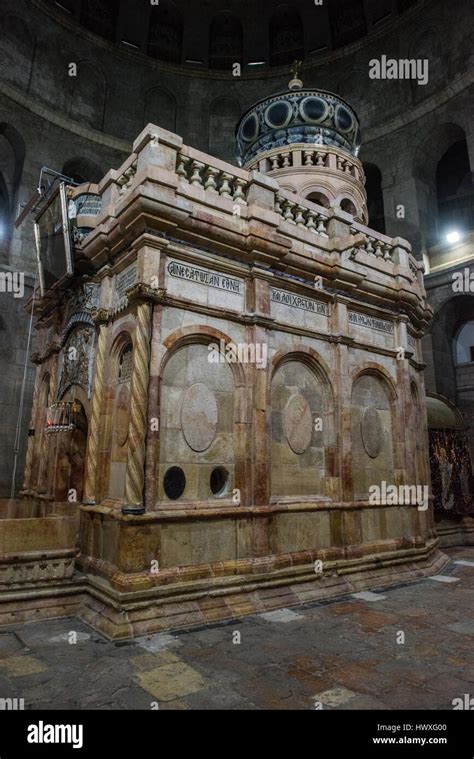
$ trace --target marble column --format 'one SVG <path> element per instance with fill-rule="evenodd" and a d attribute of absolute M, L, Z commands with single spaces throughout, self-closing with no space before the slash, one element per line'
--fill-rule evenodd
<path fill-rule="evenodd" d="M 35 436 L 29 436 L 28 439 L 26 456 L 25 461 L 23 488 L 24 491 L 31 489 L 31 484 L 32 468 L 34 456 L 35 440 Z M 38 401 L 41 367 L 37 366 L 32 405 L 31 410 L 30 429 L 35 429 L 36 433 L 36 418 Z"/>
<path fill-rule="evenodd" d="M 151 324 L 152 306 L 150 302 L 142 300 L 137 302 L 136 319 L 136 326 L 133 355 L 133 367 L 131 391 L 131 404 L 127 462 L 125 484 L 125 502 L 121 511 L 125 514 L 142 514 L 145 510 L 143 495 L 145 475 L 146 441 L 148 426 L 148 393 L 150 369 L 151 337 Z"/>
<path fill-rule="evenodd" d="M 100 308 L 94 315 L 94 320 L 99 329 L 98 334 L 94 373 L 94 381 L 90 425 L 87 444 L 83 501 L 84 505 L 94 505 L 96 501 L 97 469 L 99 441 L 101 408 L 103 401 L 107 328 L 108 312 Z"/>

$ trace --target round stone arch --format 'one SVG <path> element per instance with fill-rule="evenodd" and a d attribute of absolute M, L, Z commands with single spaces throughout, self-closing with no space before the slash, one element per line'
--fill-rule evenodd
<path fill-rule="evenodd" d="M 334 193 L 329 185 L 321 182 L 317 183 L 311 182 L 302 186 L 299 191 L 305 198 L 305 199 L 317 205 L 327 209 L 331 208 L 334 202 Z"/>
<path fill-rule="evenodd" d="M 269 374 L 267 426 L 271 449 L 270 456 L 270 479 L 271 497 L 277 500 L 299 496 L 320 499 L 329 497 L 328 478 L 334 474 L 335 441 L 337 437 L 335 420 L 334 397 L 327 366 L 321 357 L 313 349 L 302 347 L 279 350 L 273 358 Z"/>
<path fill-rule="evenodd" d="M 163 341 L 164 351 L 159 370 L 159 450 L 155 473 L 159 502 L 168 509 L 174 501 L 182 507 L 183 502 L 214 502 L 235 507 L 232 497 L 233 489 L 238 488 L 241 492 L 241 502 L 245 499 L 249 483 L 244 475 L 250 412 L 246 376 L 243 364 L 226 361 L 225 347 L 233 342 L 226 333 L 201 325 L 175 331 Z"/>
<path fill-rule="evenodd" d="M 400 431 L 395 428 L 394 413 L 398 397 L 393 380 L 385 369 L 376 365 L 354 371 L 352 375 L 351 400 L 351 435 L 353 496 L 355 500 L 367 500 L 371 485 L 379 485 L 383 480 L 388 484 L 394 484 L 394 473 L 396 452 L 394 442 Z"/>

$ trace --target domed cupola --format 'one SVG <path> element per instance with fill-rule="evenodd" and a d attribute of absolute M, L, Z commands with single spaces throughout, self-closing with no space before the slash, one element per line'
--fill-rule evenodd
<path fill-rule="evenodd" d="M 300 63 L 296 62 L 292 69 L 293 76 L 286 91 L 260 100 L 241 117 L 236 129 L 236 156 L 238 164 L 248 170 L 255 169 L 279 179 L 281 186 L 304 195 L 327 207 L 341 207 L 363 223 L 367 221 L 366 195 L 364 188 L 365 179 L 361 162 L 357 158 L 361 143 L 361 135 L 358 117 L 349 104 L 333 93 L 323 90 L 305 88 L 298 74 Z"/>

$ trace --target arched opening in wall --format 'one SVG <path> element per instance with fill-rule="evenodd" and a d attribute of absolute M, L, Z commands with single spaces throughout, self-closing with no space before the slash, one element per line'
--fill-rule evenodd
<path fill-rule="evenodd" d="M 366 35 L 367 31 L 364 4 L 364 0 L 332 0 L 329 6 L 329 13 L 331 32 L 333 47 L 337 48 L 353 42 Z"/>
<path fill-rule="evenodd" d="M 23 138 L 10 124 L 0 123 L 0 254 L 5 263 L 8 259 L 8 252 L 13 232 L 13 222 L 18 206 L 26 147 Z"/>
<path fill-rule="evenodd" d="M 386 380 L 376 373 L 364 373 L 357 378 L 353 385 L 351 397 L 351 429 L 353 489 L 354 499 L 366 499 L 373 485 L 380 485 L 382 481 L 393 483 L 394 469 L 393 436 L 394 437 L 391 393 Z"/>
<path fill-rule="evenodd" d="M 215 100 L 211 106 L 209 116 L 209 153 L 214 156 L 230 163 L 235 163 L 235 153 L 234 155 L 235 143 L 234 137 L 235 131 L 235 126 L 239 118 L 240 111 L 240 107 L 238 103 L 230 98 L 222 97 Z"/>
<path fill-rule="evenodd" d="M 70 114 L 71 118 L 81 123 L 98 130 L 102 130 L 104 125 L 105 112 L 107 93 L 107 80 L 103 72 L 96 63 L 84 61 L 78 63 L 78 76 L 73 78 L 73 87 L 70 108 Z"/>
<path fill-rule="evenodd" d="M 81 503 L 83 495 L 84 476 L 88 429 L 88 420 L 83 404 L 74 397 L 75 389 L 73 385 L 65 396 L 70 404 L 72 429 L 58 434 L 56 442 L 54 494 L 55 500 L 59 502 Z"/>
<path fill-rule="evenodd" d="M 451 230 L 467 231 L 474 230 L 474 188 L 466 140 L 462 139 L 457 141 L 448 148 L 439 161 L 436 168 L 436 189 L 438 216 L 438 234 L 442 236 Z"/>
<path fill-rule="evenodd" d="M 151 10 L 148 35 L 148 43 L 147 50 L 149 55 L 157 59 L 173 63 L 181 63 L 182 58 L 183 25 L 180 12 L 174 3 L 169 0 L 160 0 L 159 4 L 151 6 Z"/>
<path fill-rule="evenodd" d="M 210 501 L 221 498 L 235 486 L 234 423 L 235 384 L 233 371 L 228 361 L 216 362 L 209 359 L 217 354 L 210 352 L 208 344 L 194 342 L 178 348 L 165 359 L 161 383 L 159 464 L 157 498 L 166 504 L 169 500 Z"/>
<path fill-rule="evenodd" d="M 89 31 L 110 41 L 115 41 L 116 31 L 116 22 L 118 17 L 119 7 L 119 0 L 82 0 L 81 6 L 80 21 L 83 26 Z"/>
<path fill-rule="evenodd" d="M 275 66 L 291 64 L 296 59 L 301 61 L 304 57 L 304 33 L 301 18 L 298 11 L 294 7 L 284 4 L 278 7 L 271 18 L 269 26 L 269 35 L 270 65 Z"/>
<path fill-rule="evenodd" d="M 76 157 L 65 162 L 61 170 L 62 174 L 72 179 L 79 184 L 88 183 L 94 183 L 98 184 L 104 176 L 103 170 L 94 162 L 86 158 L 80 157 Z"/>
<path fill-rule="evenodd" d="M 133 365 L 133 345 L 128 333 L 123 333 L 116 339 L 116 346 L 112 351 L 111 357 L 112 387 L 112 434 L 110 444 L 110 464 L 108 493 L 109 497 L 119 500 L 123 500 L 125 489 L 125 483 L 129 438 L 131 394 L 131 385 Z"/>
<path fill-rule="evenodd" d="M 328 448 L 333 442 L 335 431 L 331 390 L 327 379 L 314 360 L 298 354 L 290 354 L 276 369 L 271 381 L 271 414 L 270 418 L 271 434 L 271 498 L 278 499 L 294 496 L 329 496 L 327 478 Z"/>
<path fill-rule="evenodd" d="M 466 427 L 462 416 L 456 406 L 442 396 L 429 392 L 426 399 L 429 436 L 429 457 L 434 510 L 436 521 L 440 521 L 474 514 L 474 485 L 472 471 L 472 457 L 469 451 L 469 445 Z"/>
<path fill-rule="evenodd" d="M 176 113 L 177 109 L 176 100 L 174 96 L 166 90 L 160 87 L 154 87 L 147 92 L 145 102 L 144 126 L 150 123 L 157 125 L 172 132 L 176 132 Z"/>
<path fill-rule="evenodd" d="M 340 206 L 342 210 L 349 214 L 350 214 L 355 217 L 357 216 L 357 209 L 353 201 L 348 198 L 343 198 L 340 203 Z"/>
<path fill-rule="evenodd" d="M 234 63 L 242 63 L 243 51 L 243 34 L 241 22 L 235 15 L 227 11 L 222 11 L 212 19 L 210 27 L 209 50 L 209 67 L 215 69 L 227 70 L 230 72 Z"/>
<path fill-rule="evenodd" d="M 382 187 L 382 175 L 379 169 L 375 164 L 369 163 L 364 163 L 363 166 L 366 177 L 365 190 L 366 188 L 369 223 L 369 227 L 385 235 L 385 220 L 384 203 Z"/>
<path fill-rule="evenodd" d="M 454 356 L 455 363 L 459 365 L 461 364 L 474 363 L 474 319 L 463 324 L 458 330 L 453 342 Z"/>
<path fill-rule="evenodd" d="M 25 19 L 15 14 L 7 13 L 0 18 L 0 35 L 2 42 L 0 49 L 0 77 L 9 81 L 24 90 L 28 89 L 30 81 L 35 49 L 35 38 L 29 30 Z"/>
<path fill-rule="evenodd" d="M 6 261 L 7 257 L 7 242 L 9 234 L 11 212 L 7 186 L 3 175 L 0 171 L 0 255 L 2 259 Z"/>
<path fill-rule="evenodd" d="M 437 310 L 433 321 L 430 326 L 430 333 L 425 339 L 424 354 L 427 365 L 430 369 L 427 375 L 427 386 L 429 390 L 441 395 L 457 407 L 467 420 L 474 419 L 474 365 L 471 359 L 473 345 L 474 295 L 465 294 L 452 297 Z M 474 431 L 470 425 L 467 432 L 472 457 L 474 461 Z"/>
<path fill-rule="evenodd" d="M 324 193 L 320 192 L 310 192 L 306 197 L 306 199 L 316 204 L 325 208 L 330 208 L 330 201 L 328 197 Z"/>

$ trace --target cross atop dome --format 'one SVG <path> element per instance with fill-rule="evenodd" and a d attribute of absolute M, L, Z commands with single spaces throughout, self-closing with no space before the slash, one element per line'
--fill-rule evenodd
<path fill-rule="evenodd" d="M 290 90 L 297 89 L 301 89 L 303 86 L 303 82 L 300 78 L 299 75 L 302 65 L 302 60 L 295 60 L 290 69 L 291 74 L 292 72 L 293 78 L 289 81 L 288 86 Z"/>

